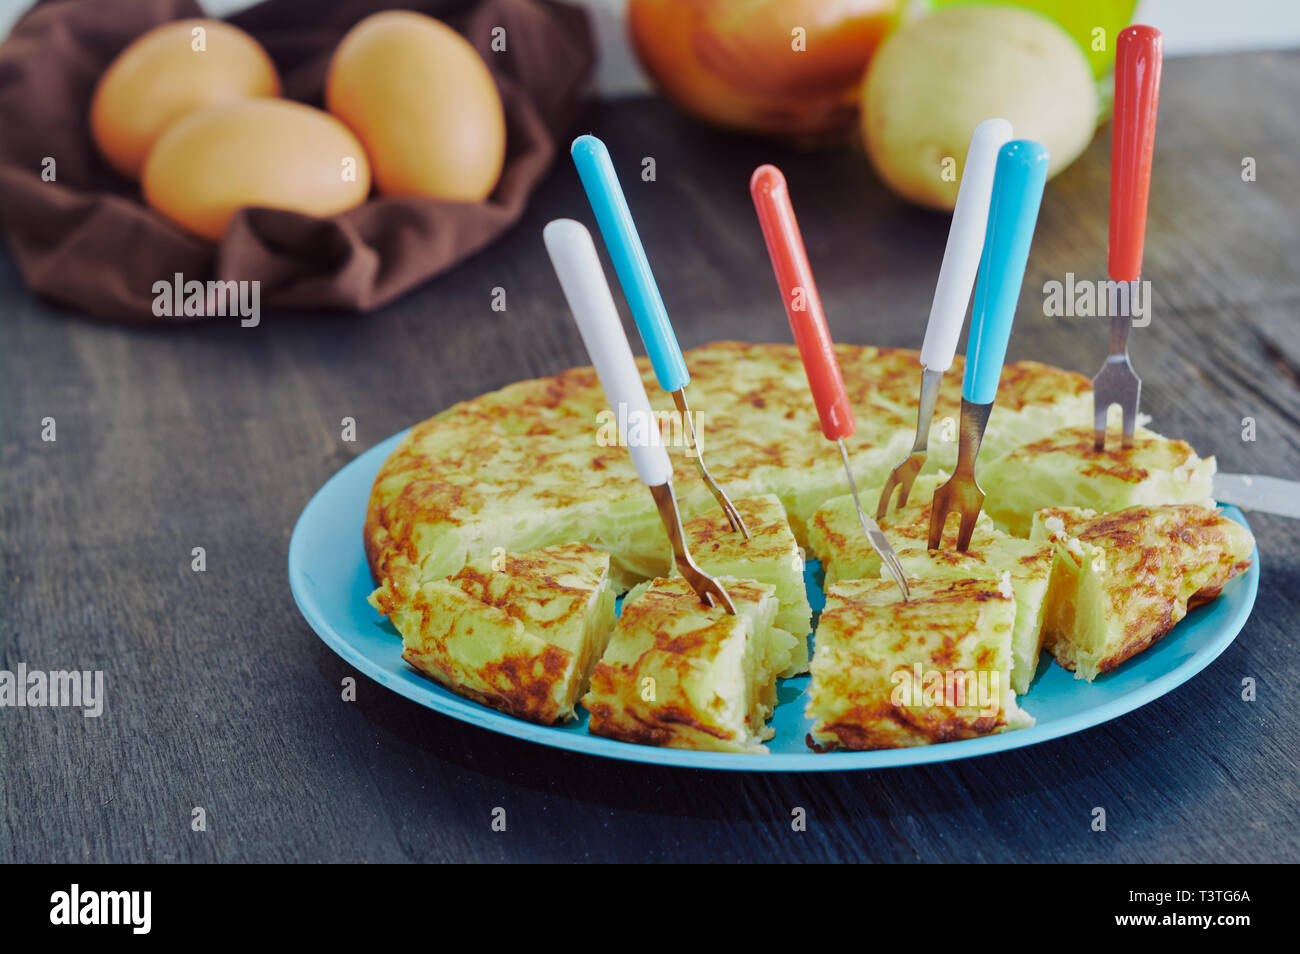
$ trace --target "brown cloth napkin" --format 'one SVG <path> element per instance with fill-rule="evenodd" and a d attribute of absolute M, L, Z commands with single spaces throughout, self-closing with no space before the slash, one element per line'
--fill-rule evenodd
<path fill-rule="evenodd" d="M 487 202 L 471 203 L 373 196 L 360 207 L 324 220 L 282 210 L 252 208 L 240 211 L 218 247 L 189 236 L 146 207 L 135 184 L 119 177 L 97 153 L 89 132 L 88 105 L 101 72 L 130 41 L 158 23 L 204 14 L 193 0 L 59 0 L 38 5 L 21 19 L 0 49 L 0 224 L 24 278 L 34 291 L 90 314 L 127 321 L 179 321 L 153 316 L 153 284 L 181 272 L 186 280 L 258 280 L 263 308 L 368 310 L 379 307 L 484 248 L 521 218 L 527 199 L 555 158 L 557 140 L 569 127 L 593 63 L 592 41 L 584 12 L 551 0 L 426 0 L 396 4 L 370 0 L 268 0 L 228 19 L 260 41 L 277 65 L 287 97 L 321 107 L 325 72 L 334 47 L 353 23 L 378 10 L 399 7 L 433 15 L 464 34 L 484 58 L 497 83 L 507 119 L 507 155 L 501 180 Z M 506 27 L 507 52 L 490 52 L 492 29 Z M 41 179 L 45 156 L 56 160 L 56 182 Z"/>

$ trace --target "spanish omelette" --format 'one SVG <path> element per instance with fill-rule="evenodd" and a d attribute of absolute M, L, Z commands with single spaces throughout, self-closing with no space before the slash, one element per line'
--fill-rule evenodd
<path fill-rule="evenodd" d="M 787 677 L 808 671 L 807 636 L 812 630 L 812 613 L 804 580 L 804 559 L 780 502 L 773 494 L 733 500 L 749 532 L 748 540 L 733 532 L 726 517 L 717 507 L 685 522 L 683 528 L 689 551 L 701 568 L 715 577 L 728 576 L 753 580 L 774 585 L 779 607 L 773 624 L 794 635 L 798 640 L 789 665 L 779 675 Z"/>
<path fill-rule="evenodd" d="M 623 592 L 639 583 L 628 604 L 686 586 L 673 572 L 669 548 L 650 496 L 640 485 L 625 449 L 605 442 L 605 397 L 592 368 L 576 368 L 550 378 L 521 382 L 453 407 L 413 428 L 375 476 L 363 532 L 366 556 L 377 586 L 369 601 L 406 633 L 429 628 L 430 594 L 445 600 L 468 567 L 480 567 L 495 552 L 531 553 L 580 540 L 608 556 L 608 593 Z M 588 697 L 604 714 L 593 713 L 591 731 L 650 744 L 759 751 L 766 731 L 754 719 L 771 708 L 753 701 L 773 691 L 755 660 L 797 620 L 806 619 L 807 601 L 794 570 L 798 544 L 810 545 L 837 575 L 865 573 L 873 556 L 850 544 L 851 528 L 826 526 L 842 538 L 838 553 L 813 519 L 823 504 L 842 524 L 848 513 L 842 465 L 834 446 L 823 439 L 795 347 L 724 342 L 689 351 L 696 422 L 713 473 L 762 532 L 747 546 L 729 535 L 714 501 L 689 463 L 678 463 L 675 481 L 690 542 L 707 570 L 747 577 L 730 581 L 744 593 L 754 586 L 764 591 L 761 613 L 743 609 L 744 624 L 721 641 L 742 645 L 742 688 L 732 679 L 727 691 L 746 700 L 740 725 L 734 699 L 721 722 L 700 718 L 706 699 L 687 695 L 695 729 L 677 729 L 637 702 L 635 682 L 608 678 Z M 1011 539 L 983 518 L 975 552 L 949 567 L 948 553 L 909 552 L 908 572 L 924 578 L 922 588 L 980 595 L 995 589 L 1007 598 L 975 614 L 999 631 L 1009 611 L 1011 635 L 1004 655 L 999 637 L 980 651 L 996 655 L 1008 692 L 1025 687 L 1036 662 L 1051 544 Z M 1028 446 L 1040 445 L 1022 465 L 1050 486 L 1054 455 L 1068 458 L 1057 470 L 1078 475 L 1060 435 L 1087 422 L 1091 411 L 1091 384 L 1082 376 L 1031 361 L 1006 366 L 983 446 L 985 458 L 1015 459 Z M 907 448 L 916 414 L 916 351 L 837 345 L 848 393 L 858 415 L 859 431 L 846 441 L 859 485 L 878 486 Z M 927 464 L 911 506 L 924 511 L 940 470 L 954 462 L 961 358 L 940 394 Z M 472 668 L 429 673 L 460 693 L 537 722 L 569 717 L 573 677 L 542 712 L 482 693 L 482 674 Z M 673 457 L 686 457 L 681 429 L 642 358 L 640 367 Z M 1004 703 L 1000 718 L 935 727 L 929 742 L 1028 724 Z M 1033 495 L 998 494 L 1026 535 Z M 857 690 L 829 676 L 825 665 L 812 691 L 829 707 L 829 692 Z M 1206 464 L 1193 456 L 1167 468 L 1200 479 Z M 1140 489 L 1156 500 L 1169 490 L 1163 471 Z M 929 730 L 893 732 L 894 744 L 920 744 Z M 681 592 L 683 626 L 702 611 Z M 633 631 L 630 616 L 623 648 L 641 646 L 647 635 Z M 574 670 L 583 681 L 596 655 L 584 652 Z M 805 669 L 796 647 L 779 674 Z M 886 533 L 906 535 L 917 519 L 914 512 Z M 852 739 L 829 734 L 818 743 L 858 748 Z M 866 593 L 875 580 L 842 584 Z M 611 639 L 610 666 L 620 662 Z"/>
<path fill-rule="evenodd" d="M 586 544 L 563 544 L 532 551 L 499 554 L 467 565 L 449 579 L 424 581 L 414 592 L 411 599 L 394 608 L 389 618 L 404 640 L 404 660 L 451 690 L 512 715 L 548 725 L 571 720 L 592 668 L 604 650 L 615 616 L 615 598 L 608 579 L 609 555 Z"/>
<path fill-rule="evenodd" d="M 378 586 L 371 601 L 383 614 L 401 604 L 421 582 L 449 577 L 468 562 L 489 556 L 494 548 L 529 550 L 564 542 L 583 541 L 609 551 L 614 582 L 622 592 L 641 580 L 669 573 L 670 564 L 657 511 L 637 478 L 626 449 L 599 443 L 607 404 L 593 368 L 585 367 L 515 384 L 456 405 L 414 427 L 376 476 L 363 530 L 367 559 Z M 733 499 L 771 493 L 780 499 L 798 541 L 806 545 L 806 524 L 821 503 L 846 491 L 838 450 L 823 438 L 795 345 L 720 342 L 687 351 L 697 429 L 712 473 Z M 836 351 L 858 423 L 857 432 L 845 440 L 859 486 L 879 485 L 908 449 L 916 418 L 917 351 L 837 344 Z M 993 457 L 1062 426 L 1091 419 L 1091 383 L 1082 375 L 1022 360 L 1006 366 L 984 441 L 985 453 Z M 936 413 L 937 428 L 928 466 L 952 468 L 956 440 L 944 442 L 945 420 L 959 417 L 962 359 L 958 357 L 941 390 Z M 716 505 L 673 434 L 665 434 L 676 464 L 675 487 L 686 518 Z M 637 360 L 656 412 L 671 423 L 674 413 L 654 380 L 648 361 Z"/>

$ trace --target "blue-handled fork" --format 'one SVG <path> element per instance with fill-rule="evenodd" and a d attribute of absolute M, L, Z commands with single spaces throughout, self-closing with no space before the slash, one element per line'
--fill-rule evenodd
<path fill-rule="evenodd" d="M 685 392 L 690 376 L 607 149 L 601 139 L 584 134 L 572 142 L 571 153 L 660 387 L 671 395 L 683 423 L 683 432 L 689 439 L 700 475 L 725 513 L 733 530 L 749 539 L 749 533 L 737 509 L 709 472 L 704 461 Z"/>
<path fill-rule="evenodd" d="M 998 153 L 985 242 L 977 278 L 962 390 L 958 460 L 952 477 L 935 491 L 932 504 L 928 544 L 931 550 L 941 545 L 945 522 L 955 503 L 960 516 L 957 550 L 967 550 L 985 497 L 975 478 L 975 462 L 995 398 L 1045 184 L 1049 155 L 1045 146 L 1030 140 L 1014 140 L 1002 146 Z"/>

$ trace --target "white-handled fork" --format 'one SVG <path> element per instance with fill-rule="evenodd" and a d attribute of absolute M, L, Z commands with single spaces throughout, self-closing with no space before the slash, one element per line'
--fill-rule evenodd
<path fill-rule="evenodd" d="M 736 607 L 720 583 L 697 566 L 687 549 L 678 506 L 672 484 L 673 469 L 589 231 L 581 223 L 567 218 L 550 221 L 543 231 L 545 245 L 574 318 L 620 428 L 620 442 L 626 445 L 640 480 L 650 489 L 673 549 L 676 567 L 705 604 L 719 605 L 734 616 Z"/>
<path fill-rule="evenodd" d="M 995 118 L 983 121 L 975 128 L 970 143 L 920 355 L 923 371 L 919 400 L 916 435 L 910 454 L 893 469 L 881 493 L 877 508 L 877 520 L 884 520 L 895 487 L 899 488 L 898 507 L 906 505 L 913 484 L 925 462 L 928 450 L 928 436 L 943 375 L 951 367 L 983 252 L 998 151 L 1013 135 L 1012 125 L 1006 119 Z"/>

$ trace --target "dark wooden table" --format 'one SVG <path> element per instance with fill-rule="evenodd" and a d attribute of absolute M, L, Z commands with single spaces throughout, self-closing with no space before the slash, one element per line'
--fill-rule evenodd
<path fill-rule="evenodd" d="M 1253 617 L 1223 657 L 1188 683 L 1135 713 L 1067 738 L 999 755 L 918 768 L 826 775 L 754 775 L 655 768 L 552 750 L 461 725 L 358 677 L 357 701 L 341 701 L 341 680 L 357 675 L 317 639 L 295 609 L 286 578 L 287 541 L 299 511 L 325 479 L 368 446 L 454 402 L 526 376 L 551 374 L 586 359 L 541 245 L 540 227 L 553 216 L 591 217 L 568 162 L 554 170 L 523 223 L 495 247 L 381 312 L 363 317 L 269 315 L 253 330 L 231 321 L 144 330 L 104 325 L 31 298 L 8 257 L 1 261 L 3 617 L 0 668 L 105 670 L 107 706 L 98 720 L 67 709 L 0 709 L 0 861 L 872 860 L 1059 861 L 1298 860 L 1296 751 L 1300 748 L 1300 522 L 1253 515 L 1264 571 Z M 1300 53 L 1170 61 L 1164 84 L 1145 267 L 1156 297 L 1152 325 L 1135 332 L 1132 351 L 1157 428 L 1218 456 L 1221 470 L 1300 474 L 1300 134 Z M 701 128 L 653 100 L 595 106 L 586 123 L 610 143 L 684 347 L 722 338 L 785 341 L 789 336 L 746 188 L 751 168 L 770 159 L 786 169 L 835 336 L 842 341 L 918 347 L 948 220 L 907 207 L 881 188 L 860 154 L 805 155 Z M 1105 321 L 1043 317 L 1043 282 L 1105 272 L 1109 130 L 1101 132 L 1085 156 L 1048 186 L 1010 353 L 1093 373 L 1105 351 Z M 657 182 L 637 178 L 641 156 L 656 158 Z M 340 440 L 341 418 L 356 418 L 357 442 Z M 807 809 L 807 832 L 791 831 L 793 808 Z M 206 548 L 206 573 L 191 571 L 193 547 Z M 57 442 L 40 440 L 44 417 L 56 418 Z M 1089 828 L 1096 806 L 1107 809 L 1108 831 Z M 207 832 L 190 830 L 194 807 L 206 809 Z M 507 809 L 507 831 L 491 830 L 493 808 Z M 1256 159 L 1258 181 L 1242 182 L 1245 156 Z M 507 289 L 507 311 L 490 309 L 496 286 Z M 1257 701 L 1242 701 L 1242 679 L 1256 680 Z M 1255 418 L 1258 440 L 1242 441 L 1244 417 Z"/>

